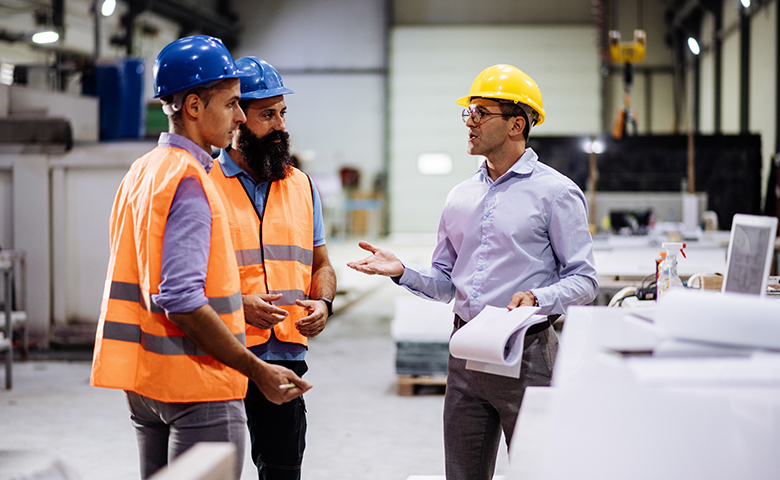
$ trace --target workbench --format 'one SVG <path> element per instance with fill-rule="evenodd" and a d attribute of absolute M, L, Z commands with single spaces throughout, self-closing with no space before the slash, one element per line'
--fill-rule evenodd
<path fill-rule="evenodd" d="M 550 480 L 580 478 L 597 478 L 601 480 L 683 479 L 704 478 L 711 480 L 743 478 L 758 479 L 778 478 L 780 463 L 777 447 L 780 443 L 780 369 L 762 370 L 750 367 L 753 358 L 685 359 L 618 355 L 614 350 L 637 352 L 651 350 L 662 338 L 649 322 L 627 315 L 632 309 L 592 307 L 570 307 L 563 330 L 551 388 L 533 387 L 527 389 L 510 449 L 510 478 Z M 673 373 L 648 382 L 647 366 L 660 367 L 667 365 Z M 780 363 L 780 355 L 765 354 L 760 360 Z M 666 361 L 672 364 L 648 363 Z"/>

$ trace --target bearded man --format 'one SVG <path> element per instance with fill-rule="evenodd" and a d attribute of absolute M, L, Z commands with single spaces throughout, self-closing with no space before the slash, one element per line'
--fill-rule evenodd
<path fill-rule="evenodd" d="M 283 95 L 295 93 L 284 87 L 279 73 L 268 63 L 257 57 L 243 57 L 235 63 L 246 75 L 241 80 L 241 107 L 248 117 L 229 148 L 222 151 L 210 175 L 214 181 L 226 207 L 231 236 L 239 268 L 249 349 L 263 361 L 288 367 L 302 377 L 306 370 L 307 339 L 321 333 L 332 310 L 332 303 L 336 290 L 336 278 L 326 250 L 320 198 L 312 181 L 306 174 L 294 167 L 285 126 L 286 107 Z M 281 405 L 272 404 L 257 388 L 250 388 L 244 401 L 252 446 L 252 455 L 260 479 L 300 479 L 306 432 L 305 404 L 302 396 Z"/>

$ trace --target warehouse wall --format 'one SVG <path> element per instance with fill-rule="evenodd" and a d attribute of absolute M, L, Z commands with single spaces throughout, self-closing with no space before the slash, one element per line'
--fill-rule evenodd
<path fill-rule="evenodd" d="M 752 13 L 748 23 L 750 31 L 749 112 L 748 129 L 750 133 L 759 133 L 762 138 L 762 198 L 766 195 L 770 167 L 777 148 L 776 130 L 777 62 L 777 39 L 776 34 L 777 2 L 773 1 L 763 5 Z M 721 134 L 740 134 L 741 94 L 740 68 L 741 62 L 739 17 L 742 7 L 740 2 L 724 2 L 723 11 L 722 89 L 720 94 L 721 110 Z M 715 134 L 715 71 L 713 46 L 715 37 L 714 15 L 707 13 L 704 18 L 700 42 L 702 49 L 700 57 L 699 109 L 700 131 L 706 134 Z M 692 74 L 690 63 L 686 71 L 689 83 L 688 95 L 692 102 L 693 91 Z M 693 55 L 688 54 L 689 61 Z"/>
<path fill-rule="evenodd" d="M 750 106 L 749 117 L 749 131 L 761 133 L 762 139 L 763 166 L 762 173 L 762 199 L 766 195 L 770 166 L 777 148 L 776 128 L 777 116 L 776 106 L 777 102 L 777 46 L 776 18 L 778 13 L 777 2 L 772 2 L 751 18 L 750 26 L 751 30 L 750 73 L 749 102 Z"/>
<path fill-rule="evenodd" d="M 287 127 L 295 150 L 304 156 L 306 172 L 318 177 L 335 175 L 342 166 L 357 166 L 362 172 L 362 189 L 369 190 L 377 174 L 384 169 L 385 34 L 386 28 L 385 0 L 278 0 L 258 3 L 250 1 L 236 2 L 235 6 L 244 27 L 241 46 L 233 53 L 235 58 L 252 55 L 265 59 L 281 72 L 286 86 L 297 92 L 284 98 L 288 106 Z"/>
<path fill-rule="evenodd" d="M 477 159 L 466 154 L 466 129 L 460 117 L 461 108 L 454 103 L 458 98 L 467 94 L 472 81 L 481 70 L 493 64 L 506 63 L 517 66 L 532 77 L 540 85 L 547 117 L 544 124 L 533 130 L 531 135 L 585 135 L 599 132 L 600 95 L 598 65 L 595 48 L 595 30 L 591 25 L 551 26 L 448 27 L 398 27 L 394 29 L 391 46 L 390 109 L 390 193 L 391 231 L 398 233 L 435 233 L 443 204 L 449 190 L 476 170 Z M 447 153 L 452 159 L 453 168 L 450 173 L 441 175 L 422 175 L 417 168 L 418 156 L 423 153 Z M 524 45 L 545 45 L 544 49 L 519 47 Z"/>
<path fill-rule="evenodd" d="M 466 154 L 465 131 L 455 99 L 465 93 L 477 72 L 495 62 L 515 63 L 541 84 L 549 119 L 533 135 L 584 135 L 610 129 L 623 94 L 620 69 L 610 72 L 602 89 L 590 1 L 554 0 L 519 6 L 514 0 L 492 0 L 478 3 L 467 0 L 237 0 L 233 4 L 243 23 L 242 42 L 233 55 L 259 55 L 278 67 L 296 94 L 288 97 L 288 126 L 296 150 L 304 154 L 305 168 L 316 177 L 332 178 L 341 166 L 359 166 L 363 174 L 361 189 L 371 191 L 376 176 L 388 169 L 391 232 L 433 233 L 447 192 L 474 171 L 478 160 Z M 29 290 L 39 295 L 33 307 L 36 332 L 45 336 L 52 318 L 56 327 L 75 321 L 96 321 L 107 259 L 107 214 L 116 188 L 126 167 L 151 145 L 80 145 L 64 156 L 0 154 L 0 246 L 23 248 L 31 253 Z M 675 108 L 690 109 L 684 83 L 676 87 L 669 72 L 672 52 L 665 43 L 664 0 L 645 0 L 641 18 L 648 35 L 648 75 L 637 71 L 633 103 L 639 113 L 639 133 L 667 133 L 675 130 Z M 766 172 L 775 148 L 776 36 L 777 1 L 768 1 L 751 19 L 751 86 L 750 131 L 762 134 Z M 737 133 L 739 128 L 739 31 L 731 29 L 724 39 L 723 74 L 723 133 Z M 89 0 L 67 0 L 65 48 L 92 53 L 94 42 Z M 145 56 L 149 68 L 159 50 L 180 33 L 175 22 L 143 14 L 135 55 Z M 706 49 L 701 57 L 700 116 L 702 131 L 713 131 L 714 67 Z M 0 64 L 52 64 L 54 52 L 0 41 Z M 120 31 L 118 21 L 125 7 L 121 1 L 113 17 L 101 20 L 101 59 L 107 61 L 124 56 L 124 49 L 109 45 L 110 36 Z M 451 173 L 423 176 L 416 166 L 419 153 L 447 153 L 453 160 Z M 619 7 L 613 26 L 628 41 L 638 24 L 636 2 L 608 2 Z M 10 31 L 31 28 L 29 12 L 0 16 L 0 27 Z M 724 2 L 724 26 L 738 21 L 739 2 Z M 147 69 L 148 93 L 151 99 L 151 68 Z M 78 81 L 65 86 L 72 93 L 78 89 Z"/>

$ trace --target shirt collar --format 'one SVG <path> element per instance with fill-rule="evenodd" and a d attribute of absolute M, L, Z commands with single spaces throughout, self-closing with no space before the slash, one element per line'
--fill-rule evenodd
<path fill-rule="evenodd" d="M 220 162 L 223 173 L 228 177 L 233 177 L 246 172 L 238 166 L 229 154 L 226 149 L 222 149 L 218 158 L 219 163 Z"/>
<path fill-rule="evenodd" d="M 538 156 L 533 149 L 527 147 L 523 154 L 510 168 L 504 175 L 510 173 L 517 175 L 528 175 L 532 173 L 538 161 Z M 479 171 L 483 178 L 491 181 L 489 173 L 487 169 L 487 161 L 485 160 L 482 164 Z"/>
<path fill-rule="evenodd" d="M 510 171 L 514 172 L 515 174 L 522 175 L 527 175 L 531 174 L 535 167 L 538 161 L 538 156 L 533 149 L 527 147 L 524 153 L 512 167 L 510 167 Z"/>
<path fill-rule="evenodd" d="M 210 153 L 205 151 L 204 149 L 186 137 L 177 134 L 166 132 L 162 132 L 159 137 L 158 144 L 159 147 L 168 147 L 184 149 L 194 157 L 204 168 L 208 173 L 213 165 L 213 160 Z"/>

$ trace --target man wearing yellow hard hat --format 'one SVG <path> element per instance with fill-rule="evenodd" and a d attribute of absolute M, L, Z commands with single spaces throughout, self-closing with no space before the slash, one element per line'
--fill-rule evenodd
<path fill-rule="evenodd" d="M 558 345 L 557 335 L 551 327 L 553 321 L 571 305 L 587 304 L 595 298 L 598 289 L 591 237 L 588 228 L 586 200 L 581 190 L 573 181 L 541 162 L 536 153 L 526 145 L 531 128 L 543 124 L 545 116 L 540 88 L 528 75 L 511 65 L 495 65 L 484 70 L 476 77 L 467 96 L 456 101 L 465 108 L 461 114 L 468 129 L 468 153 L 486 157 L 478 172 L 449 192 L 439 226 L 438 242 L 429 268 L 400 261 L 393 253 L 364 242 L 359 245 L 373 255 L 347 265 L 363 273 L 386 275 L 419 296 L 442 302 L 454 301 L 455 331 L 489 306 L 513 308 L 520 306 L 539 306 L 539 314 L 548 316 L 547 321 L 531 327 L 525 335 L 520 378 L 515 378 L 468 370 L 465 360 L 450 356 L 444 410 L 445 461 L 447 480 L 488 480 L 492 478 L 502 430 L 510 442 L 526 386 L 549 386 Z"/>

